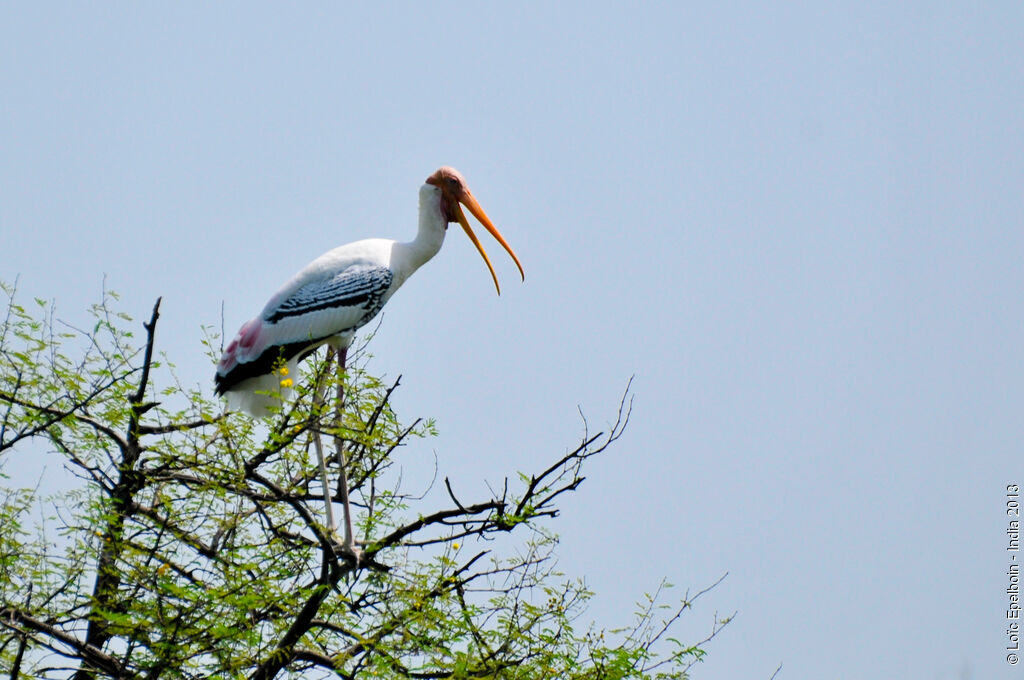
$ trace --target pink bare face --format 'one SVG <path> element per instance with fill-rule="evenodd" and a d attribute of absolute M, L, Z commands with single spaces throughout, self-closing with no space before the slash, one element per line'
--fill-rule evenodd
<path fill-rule="evenodd" d="M 523 278 L 525 278 L 522 267 L 517 256 L 489 219 L 470 191 L 466 182 L 462 175 L 452 167 L 445 166 L 440 168 L 427 178 L 426 183 L 439 187 L 442 192 L 440 208 L 442 216 L 447 222 L 459 222 L 487 264 L 499 294 L 500 290 L 495 272 L 486 253 L 470 227 L 460 205 L 464 205 L 484 227 L 502 246 L 514 260 Z"/>
<path fill-rule="evenodd" d="M 444 166 L 427 178 L 426 182 L 442 189 L 441 213 L 445 220 L 449 223 L 458 221 L 458 209 L 456 203 L 460 201 L 469 193 L 467 184 L 461 174 L 453 168 Z"/>

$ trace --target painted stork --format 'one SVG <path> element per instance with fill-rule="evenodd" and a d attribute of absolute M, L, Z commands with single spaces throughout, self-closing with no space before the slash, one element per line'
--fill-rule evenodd
<path fill-rule="evenodd" d="M 461 209 L 463 204 L 511 256 L 525 280 L 520 260 L 475 199 L 461 174 L 452 167 L 442 167 L 429 176 L 419 192 L 419 228 L 416 238 L 407 244 L 385 239 L 368 239 L 346 244 L 325 253 L 307 265 L 272 296 L 258 316 L 244 324 L 224 352 L 215 372 L 216 393 L 227 396 L 229 407 L 257 416 L 269 415 L 271 407 L 280 403 L 273 395 L 287 392 L 288 378 L 282 381 L 280 367 L 284 365 L 293 376 L 299 362 L 323 343 L 337 348 L 343 366 L 345 352 L 357 329 L 371 321 L 407 278 L 440 251 L 449 223 L 458 221 L 485 261 L 500 295 L 500 287 L 492 264 Z"/>
<path fill-rule="evenodd" d="M 429 176 L 419 192 L 419 230 L 414 240 L 404 243 L 383 239 L 366 239 L 338 247 L 313 260 L 272 296 L 258 316 L 244 324 L 222 355 L 215 374 L 216 393 L 227 396 L 229 407 L 258 416 L 271 415 L 273 406 L 280 403 L 277 394 L 286 397 L 293 380 L 282 376 L 295 374 L 300 361 L 322 344 L 329 344 L 337 351 L 339 371 L 345 371 L 346 351 L 357 329 L 370 322 L 405 280 L 440 251 L 449 223 L 458 221 L 485 261 L 500 295 L 500 287 L 492 264 L 461 209 L 463 204 L 509 253 L 525 280 L 520 260 L 475 199 L 461 174 L 451 167 L 442 167 Z M 337 444 L 341 470 L 340 499 L 344 508 L 345 534 L 341 549 L 358 562 L 360 554 L 354 543 L 343 447 Z M 327 519 L 332 535 L 336 530 L 326 464 L 317 430 L 313 433 L 319 464 Z M 338 404 L 343 402 L 343 391 L 339 383 Z"/>

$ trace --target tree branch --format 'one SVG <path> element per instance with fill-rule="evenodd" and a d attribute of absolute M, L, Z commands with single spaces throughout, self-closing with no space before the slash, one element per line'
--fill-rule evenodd
<path fill-rule="evenodd" d="M 103 652 L 99 648 L 84 642 L 52 625 L 37 619 L 25 613 L 13 608 L 0 609 L 0 624 L 16 630 L 9 622 L 18 622 L 27 629 L 41 633 L 52 640 L 72 649 L 76 652 L 75 658 L 80 658 L 86 663 L 94 668 L 102 671 L 114 678 L 129 680 L 137 677 L 133 674 L 129 673 L 117 659 Z M 47 647 L 65 656 L 65 652 L 54 644 L 46 643 Z"/>

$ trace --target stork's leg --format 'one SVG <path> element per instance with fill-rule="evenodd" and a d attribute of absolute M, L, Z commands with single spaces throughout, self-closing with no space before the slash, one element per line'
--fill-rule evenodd
<path fill-rule="evenodd" d="M 329 480 L 325 457 L 324 458 L 320 437 L 318 432 L 314 432 L 314 442 L 320 470 L 322 486 L 327 522 L 331 535 L 335 535 L 337 527 L 332 505 Z"/>
<path fill-rule="evenodd" d="M 335 444 L 341 472 L 339 482 L 339 493 L 343 505 L 344 521 L 344 542 L 342 548 L 348 554 L 358 559 L 358 555 L 354 544 L 352 519 L 344 447 L 344 440 L 339 434 L 335 434 Z M 344 387 L 344 379 L 346 367 L 347 347 L 340 349 L 338 356 L 338 375 L 336 405 L 336 427 L 341 428 L 345 396 Z"/>
<path fill-rule="evenodd" d="M 337 526 L 333 510 L 329 479 L 320 433 L 320 427 L 318 426 L 312 429 L 312 436 L 320 471 L 326 518 L 329 531 L 332 537 L 336 535 Z M 321 408 L 324 403 L 324 386 L 321 382 L 317 387 L 314 400 L 317 409 Z"/>

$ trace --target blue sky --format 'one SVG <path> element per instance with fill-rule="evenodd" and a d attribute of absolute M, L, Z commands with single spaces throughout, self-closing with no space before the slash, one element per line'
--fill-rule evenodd
<path fill-rule="evenodd" d="M 200 325 L 239 327 L 297 269 L 328 248 L 366 236 L 413 237 L 418 186 L 438 165 L 455 165 L 524 262 L 525 284 L 499 248 L 489 246 L 505 292 L 496 298 L 484 265 L 459 232 L 387 305 L 370 370 L 404 378 L 397 405 L 404 417 L 435 416 L 441 435 L 419 453 L 471 497 L 517 469 L 530 470 L 576 443 L 581 408 L 595 429 L 609 420 L 631 375 L 636 403 L 627 435 L 591 472 L 558 521 L 562 570 L 585 577 L 598 594 L 590 614 L 603 626 L 625 622 L 635 599 L 666 577 L 684 591 L 730 575 L 683 625 L 692 638 L 705 631 L 714 612 L 739 611 L 694 676 L 721 679 L 778 678 L 1018 678 L 1005 659 L 1005 484 L 1024 482 L 1022 278 L 1024 187 L 1024 10 L 1019 3 L 855 3 L 768 4 L 422 3 L 348 9 L 329 4 L 5 5 L 0 12 L 0 275 L 74 319 L 105 285 L 123 294 L 123 309 L 141 318 L 164 295 L 161 341 L 185 382 L 211 385 L 212 371 L 199 346 Z"/>

